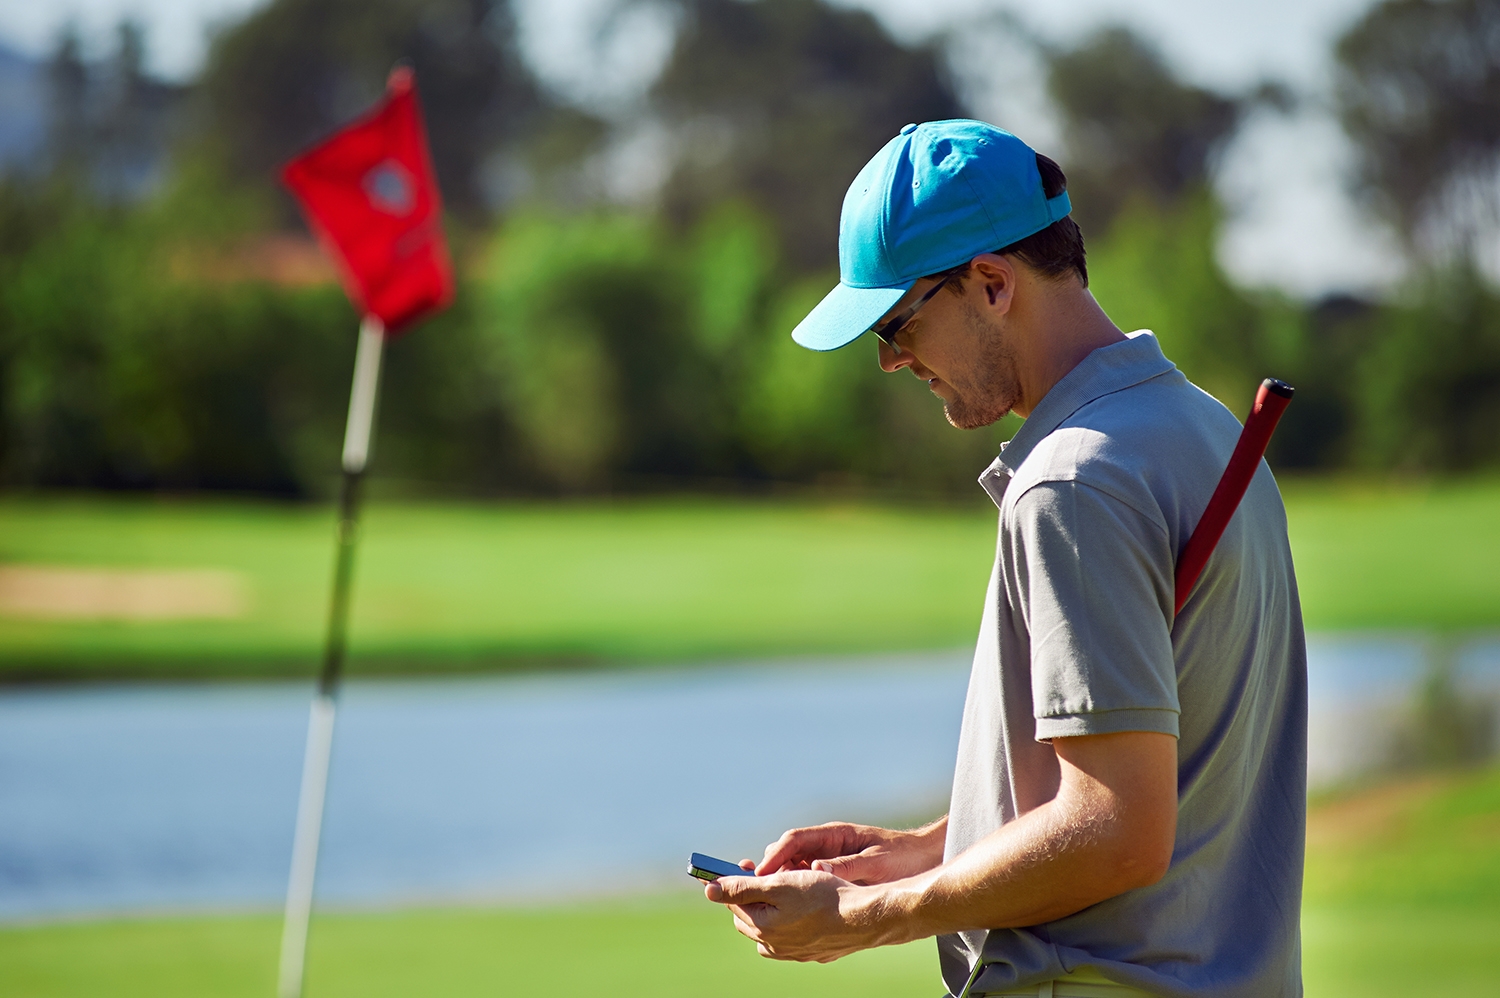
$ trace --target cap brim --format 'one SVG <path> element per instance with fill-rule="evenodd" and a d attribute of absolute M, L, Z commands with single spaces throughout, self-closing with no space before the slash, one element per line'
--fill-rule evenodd
<path fill-rule="evenodd" d="M 793 340 L 801 346 L 818 351 L 830 351 L 844 346 L 856 339 L 879 319 L 906 294 L 914 281 L 903 286 L 884 288 L 856 288 L 840 283 L 799 323 L 792 333 Z"/>

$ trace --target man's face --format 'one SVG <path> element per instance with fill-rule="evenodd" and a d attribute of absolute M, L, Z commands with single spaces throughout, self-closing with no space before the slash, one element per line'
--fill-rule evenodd
<path fill-rule="evenodd" d="M 973 268 L 961 282 L 956 277 L 894 335 L 900 353 L 877 339 L 881 368 L 890 373 L 907 367 L 913 375 L 927 382 L 933 393 L 943 400 L 947 419 L 956 428 L 973 429 L 992 424 L 1010 412 L 1021 398 L 1016 354 L 1007 334 L 1006 310 L 995 308 L 993 284 Z M 932 279 L 922 279 L 887 313 L 887 317 L 901 313 L 936 282 Z M 957 285 L 962 295 L 949 290 Z"/>

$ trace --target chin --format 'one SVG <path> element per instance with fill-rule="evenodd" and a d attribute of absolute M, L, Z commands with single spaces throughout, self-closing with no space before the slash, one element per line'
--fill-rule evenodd
<path fill-rule="evenodd" d="M 945 403 L 944 410 L 947 421 L 956 428 L 963 430 L 979 429 L 996 423 L 1011 411 L 1011 406 L 974 407 L 958 400 Z"/>

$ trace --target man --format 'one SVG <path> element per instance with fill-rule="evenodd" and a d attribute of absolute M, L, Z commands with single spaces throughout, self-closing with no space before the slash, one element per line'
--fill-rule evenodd
<path fill-rule="evenodd" d="M 840 227 L 841 282 L 792 334 L 802 346 L 828 351 L 873 331 L 885 371 L 907 370 L 928 383 L 958 428 L 980 428 L 1013 411 L 1027 420 L 979 481 L 999 507 L 999 539 L 967 696 L 949 814 L 925 828 L 901 831 L 838 823 L 789 831 L 769 847 L 753 876 L 723 878 L 705 888 L 767 957 L 825 962 L 864 948 L 937 936 L 944 979 L 952 995 L 1134 995 L 1265 998 L 1301 995 L 1299 922 L 1305 812 L 1305 648 L 1283 507 L 1273 478 L 1263 463 L 1180 616 L 1173 613 L 1174 563 L 1207 503 L 1239 435 L 1235 417 L 1178 373 L 1149 333 L 1122 334 L 1089 294 L 1083 247 L 1058 167 L 1013 136 L 979 121 L 908 124 L 858 175 L 845 198 Z"/>

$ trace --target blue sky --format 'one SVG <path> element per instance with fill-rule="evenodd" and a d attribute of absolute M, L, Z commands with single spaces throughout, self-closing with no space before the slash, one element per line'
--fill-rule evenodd
<path fill-rule="evenodd" d="M 1185 76 L 1205 85 L 1236 90 L 1268 77 L 1287 81 L 1309 98 L 1293 117 L 1264 114 L 1249 122 L 1223 161 L 1218 184 L 1234 214 L 1220 247 L 1221 260 L 1242 281 L 1277 286 L 1304 296 L 1336 289 L 1371 290 L 1385 286 L 1400 273 L 1391 241 L 1357 213 L 1342 188 L 1350 149 L 1325 108 L 1332 40 L 1371 5 L 1371 0 L 1057 0 L 1029 4 L 1008 0 L 833 0 L 872 10 L 900 37 L 921 38 L 949 28 L 981 26 L 998 11 L 1010 11 L 1045 36 L 1064 42 L 1110 21 L 1128 24 L 1155 41 Z M 599 104 L 625 104 L 647 84 L 670 39 L 670 24 L 647 7 L 639 9 L 615 44 L 601 52 L 592 45 L 593 31 L 612 0 L 515 0 L 526 54 L 539 73 L 562 93 Z M 89 43 L 103 48 L 118 20 L 129 15 L 146 24 L 152 69 L 166 76 L 187 79 L 201 62 L 209 27 L 244 15 L 262 0 L 0 0 L 0 40 L 27 53 L 44 54 L 66 20 L 77 22 Z M 1054 138 L 1044 100 L 1006 50 L 984 47 L 983 32 L 965 32 L 979 40 L 969 46 L 971 100 L 978 113 L 1011 128 L 1044 149 Z"/>

